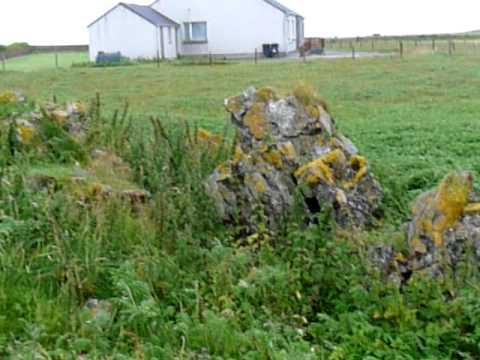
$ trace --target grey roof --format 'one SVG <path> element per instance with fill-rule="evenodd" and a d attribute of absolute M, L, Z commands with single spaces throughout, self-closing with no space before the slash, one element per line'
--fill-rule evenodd
<path fill-rule="evenodd" d="M 123 3 L 121 2 L 113 8 L 98 18 L 87 27 L 89 27 L 97 22 L 119 6 L 122 6 L 126 8 L 147 21 L 156 26 L 165 26 L 178 27 L 179 25 L 178 23 L 160 13 L 154 9 L 148 6 L 144 6 L 140 5 Z"/>
<path fill-rule="evenodd" d="M 268 3 L 272 6 L 278 9 L 288 15 L 291 15 L 303 17 L 301 15 L 288 8 L 282 4 L 275 0 L 263 0 Z"/>
<path fill-rule="evenodd" d="M 180 25 L 168 17 L 167 17 L 157 11 L 149 6 L 145 6 L 133 4 L 119 3 L 126 7 L 140 16 L 146 20 L 157 26 L 173 26 L 175 27 Z"/>

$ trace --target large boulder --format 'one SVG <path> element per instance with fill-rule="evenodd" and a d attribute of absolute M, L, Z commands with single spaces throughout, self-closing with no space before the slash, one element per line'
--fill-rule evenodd
<path fill-rule="evenodd" d="M 228 222 L 243 225 L 248 233 L 255 233 L 260 225 L 272 230 L 279 227 L 294 205 L 299 205 L 306 222 L 315 221 L 317 214 L 327 209 L 332 209 L 337 223 L 342 227 L 361 227 L 373 223 L 382 198 L 382 191 L 379 184 L 370 171 L 366 160 L 351 141 L 339 132 L 323 101 L 318 98 L 308 86 L 298 86 L 292 95 L 279 99 L 272 89 L 266 88 L 258 90 L 252 87 L 239 96 L 226 99 L 225 104 L 238 131 L 235 153 L 232 159 L 220 165 L 207 181 L 207 191 L 215 202 L 219 213 Z"/>

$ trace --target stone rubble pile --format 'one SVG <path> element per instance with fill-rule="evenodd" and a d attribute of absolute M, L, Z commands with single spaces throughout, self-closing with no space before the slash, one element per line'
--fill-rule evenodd
<path fill-rule="evenodd" d="M 279 227 L 294 205 L 299 205 L 307 223 L 315 221 L 316 215 L 327 209 L 332 209 L 336 222 L 343 228 L 359 228 L 374 223 L 383 195 L 379 184 L 369 169 L 366 159 L 360 155 L 354 144 L 339 131 L 326 106 L 307 86 L 298 86 L 290 97 L 279 98 L 271 88 L 258 89 L 250 88 L 239 96 L 226 99 L 225 104 L 237 129 L 237 145 L 233 159 L 221 164 L 207 181 L 207 191 L 214 201 L 219 212 L 226 222 L 244 225 L 246 232 L 255 233 L 261 225 L 273 231 Z"/>
<path fill-rule="evenodd" d="M 131 169 L 120 157 L 108 150 L 98 149 L 89 150 L 89 145 L 87 139 L 92 120 L 87 104 L 79 101 L 63 104 L 47 103 L 34 107 L 34 110 L 15 113 L 0 122 L 0 131 L 13 134 L 12 150 L 29 152 L 46 161 L 53 161 L 47 158 L 53 145 L 67 142 L 71 144 L 64 149 L 59 147 L 58 152 L 65 151 L 72 151 L 72 147 L 78 150 L 78 156 L 72 155 L 75 165 L 69 175 L 64 176 L 60 179 L 47 174 L 36 174 L 28 177 L 27 181 L 33 190 L 38 191 L 49 189 L 65 189 L 83 200 L 89 201 L 114 196 L 129 200 L 135 205 L 144 203 L 150 198 L 150 194 L 133 183 Z M 28 102 L 25 97 L 19 93 L 13 92 L 5 92 L 0 94 L 0 105 L 24 105 Z M 59 137 L 64 138 L 60 142 Z"/>
<path fill-rule="evenodd" d="M 50 121 L 57 125 L 75 139 L 81 139 L 85 134 L 88 129 L 88 125 L 90 121 L 88 116 L 86 103 L 81 102 L 73 102 L 63 105 L 49 103 L 29 113 L 24 114 L 14 120 L 16 128 L 18 141 L 25 146 L 33 145 L 38 139 L 40 133 L 39 129 L 41 121 Z"/>

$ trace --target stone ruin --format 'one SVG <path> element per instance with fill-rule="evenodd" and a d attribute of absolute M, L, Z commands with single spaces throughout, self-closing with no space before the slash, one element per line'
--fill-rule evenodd
<path fill-rule="evenodd" d="M 90 201 L 114 196 L 123 199 L 130 200 L 134 205 L 146 202 L 150 197 L 150 193 L 134 184 L 132 171 L 126 162 L 110 150 L 97 148 L 90 149 L 89 138 L 92 122 L 92 115 L 88 105 L 80 100 L 61 104 L 54 102 L 49 102 L 33 107 L 33 110 L 10 116 L 0 122 L 0 131 L 13 134 L 11 143 L 12 151 L 29 152 L 44 160 L 48 160 L 49 148 L 45 145 L 53 140 L 47 137 L 52 135 L 44 132 L 45 124 L 49 124 L 59 129 L 66 138 L 79 149 L 82 156 L 76 154 L 74 165 L 61 164 L 68 173 L 60 178 L 47 174 L 42 173 L 28 176 L 26 180 L 30 187 L 37 192 L 53 188 L 67 190 L 72 194 L 82 200 Z M 0 94 L 0 105 L 27 105 L 27 99 L 18 92 L 7 91 Z M 55 131 L 53 136 L 59 134 Z"/>
<path fill-rule="evenodd" d="M 250 88 L 239 96 L 226 99 L 225 104 L 237 129 L 237 142 L 234 157 L 219 166 L 207 181 L 207 191 L 215 203 L 219 213 L 226 222 L 243 225 L 245 233 L 256 233 L 262 225 L 273 231 L 277 230 L 294 205 L 299 205 L 306 223 L 314 222 L 318 214 L 327 209 L 332 209 L 334 217 L 339 226 L 346 228 L 359 228 L 374 223 L 383 195 L 379 184 L 369 169 L 367 161 L 349 139 L 340 133 L 324 102 L 307 86 L 298 86 L 290 97 L 279 98 L 271 88 L 258 89 Z"/>
<path fill-rule="evenodd" d="M 42 120 L 51 121 L 57 125 L 74 139 L 81 140 L 86 134 L 90 120 L 87 110 L 88 107 L 86 103 L 79 101 L 67 103 L 64 105 L 48 102 L 30 112 L 15 116 L 2 122 L 2 127 L 14 125 L 16 133 L 16 139 L 21 147 L 36 147 L 39 151 L 42 146 L 42 142 L 39 138 L 40 134 L 40 124 Z M 16 104 L 19 105 L 26 104 L 27 100 L 24 96 L 17 92 L 11 92 L 7 91 L 0 94 L 0 105 Z"/>
<path fill-rule="evenodd" d="M 478 195 L 473 192 L 473 176 L 467 172 L 452 172 L 443 179 L 436 189 L 421 194 L 412 204 L 412 218 L 406 227 L 406 234 L 405 239 L 408 250 L 407 254 L 396 252 L 393 246 L 380 246 L 373 249 L 373 259 L 387 277 L 399 284 L 405 283 L 414 274 L 426 274 L 436 277 L 442 276 L 447 271 L 456 271 L 461 263 L 471 260 L 478 263 L 480 259 L 480 206 Z"/>

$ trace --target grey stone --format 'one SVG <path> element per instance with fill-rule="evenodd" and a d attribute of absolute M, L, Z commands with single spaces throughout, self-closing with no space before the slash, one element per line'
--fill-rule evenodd
<path fill-rule="evenodd" d="M 227 222 L 243 225 L 247 233 L 255 233 L 262 223 L 273 232 L 281 226 L 299 195 L 303 216 L 307 222 L 313 222 L 319 212 L 332 208 L 335 219 L 340 226 L 347 228 L 363 227 L 375 223 L 375 215 L 383 196 L 381 187 L 369 170 L 365 159 L 357 155 L 358 151 L 354 145 L 336 129 L 335 123 L 324 107 L 324 103 L 312 94 L 297 99 L 294 95 L 279 100 L 271 89 L 248 89 L 239 96 L 227 99 L 225 104 L 237 129 L 236 153 L 232 159 L 219 166 L 206 182 L 207 192 L 215 203 L 219 215 Z"/>

